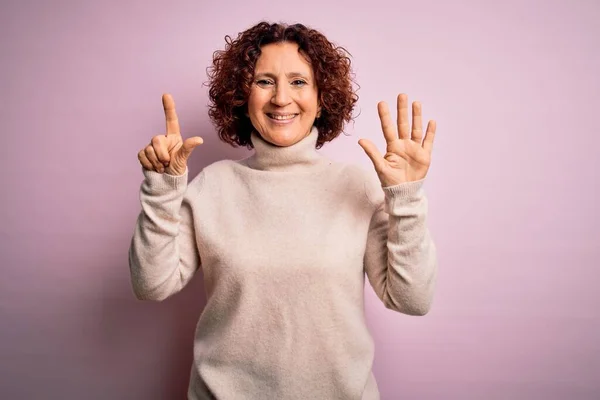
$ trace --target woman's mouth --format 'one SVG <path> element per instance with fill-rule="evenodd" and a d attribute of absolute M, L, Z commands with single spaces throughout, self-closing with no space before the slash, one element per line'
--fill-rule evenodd
<path fill-rule="evenodd" d="M 286 114 L 276 114 L 268 113 L 266 114 L 272 122 L 280 124 L 291 123 L 298 114 L 294 113 Z"/>

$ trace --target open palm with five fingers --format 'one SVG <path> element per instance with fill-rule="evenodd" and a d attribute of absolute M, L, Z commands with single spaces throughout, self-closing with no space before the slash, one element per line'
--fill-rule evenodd
<path fill-rule="evenodd" d="M 412 108 L 412 129 L 409 130 L 408 107 L 408 100 L 406 94 L 399 94 L 397 100 L 397 124 L 394 124 L 387 105 L 385 102 L 378 103 L 378 111 L 386 144 L 386 152 L 383 157 L 375 145 L 367 139 L 361 139 L 359 143 L 371 160 L 382 184 L 385 187 L 421 180 L 426 177 L 431 161 L 431 156 L 436 127 L 434 119 L 429 121 L 425 135 L 423 137 L 421 104 L 413 101 Z"/>
<path fill-rule="evenodd" d="M 193 150 L 199 145 L 203 143 L 202 137 L 191 137 L 185 140 L 181 136 L 179 124 L 174 101 L 171 95 L 163 94 L 162 100 L 166 121 L 166 134 L 154 136 L 149 144 L 138 153 L 138 158 L 141 164 L 145 169 L 167 174 L 172 175 L 182 175 L 186 172 L 187 161 Z"/>

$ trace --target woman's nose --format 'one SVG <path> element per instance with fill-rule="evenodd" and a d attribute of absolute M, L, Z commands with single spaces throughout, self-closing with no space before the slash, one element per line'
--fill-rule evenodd
<path fill-rule="evenodd" d="M 285 84 L 283 85 L 276 85 L 275 88 L 273 96 L 271 100 L 272 103 L 279 106 L 284 106 L 290 103 L 290 96 L 288 92 L 289 88 Z"/>

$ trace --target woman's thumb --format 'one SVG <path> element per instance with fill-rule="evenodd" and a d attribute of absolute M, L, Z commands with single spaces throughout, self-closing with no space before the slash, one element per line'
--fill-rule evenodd
<path fill-rule="evenodd" d="M 200 137 L 195 136 L 197 137 L 192 137 L 187 139 L 183 141 L 183 144 L 179 152 L 180 152 L 183 157 L 187 160 L 187 159 L 195 148 L 203 143 L 203 139 Z"/>

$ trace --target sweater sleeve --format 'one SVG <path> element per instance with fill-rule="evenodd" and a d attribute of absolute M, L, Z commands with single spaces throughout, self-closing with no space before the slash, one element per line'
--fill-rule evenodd
<path fill-rule="evenodd" d="M 425 315 L 431 307 L 437 275 L 437 256 L 435 246 L 427 226 L 427 199 L 423 190 L 423 180 L 382 188 L 378 180 L 376 185 L 373 181 L 367 184 L 367 197 L 375 209 L 369 229 L 365 254 L 365 270 L 374 291 L 388 309 L 410 315 Z"/>
<path fill-rule="evenodd" d="M 200 261 L 195 236 L 192 204 L 187 183 L 188 170 L 180 177 L 143 169 L 144 178 L 140 191 L 141 211 L 137 219 L 129 251 L 129 262 L 132 285 L 134 293 L 138 299 L 161 301 L 180 291 L 191 279 L 200 266 Z M 201 172 L 198 181 L 204 176 Z"/>

